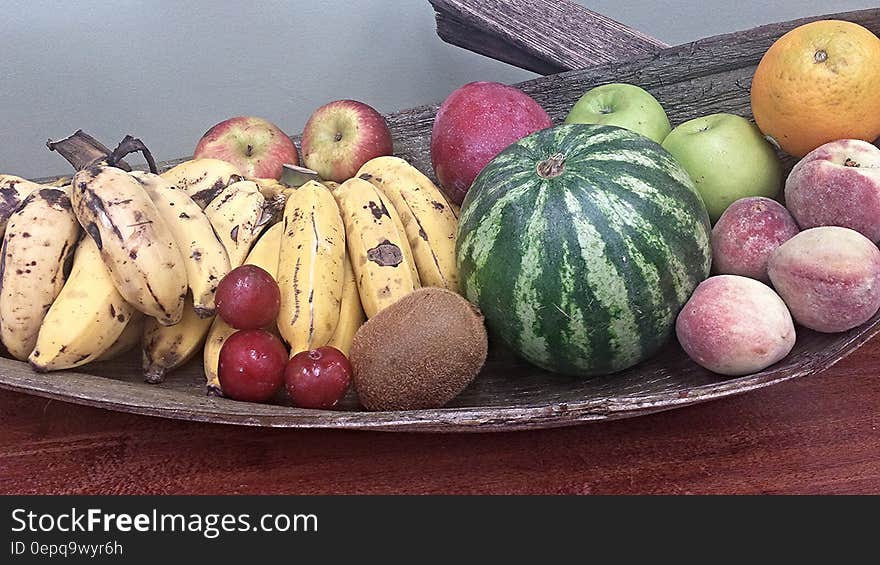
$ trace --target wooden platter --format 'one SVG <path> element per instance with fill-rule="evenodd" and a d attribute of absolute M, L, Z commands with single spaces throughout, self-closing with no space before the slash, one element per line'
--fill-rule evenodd
<path fill-rule="evenodd" d="M 338 411 L 301 410 L 283 403 L 259 405 L 206 396 L 199 358 L 168 376 L 165 383 L 150 386 L 141 381 L 139 352 L 110 362 L 87 365 L 78 370 L 44 374 L 34 373 L 27 364 L 0 357 L 0 388 L 115 410 L 176 419 L 254 426 L 390 430 L 395 431 L 498 431 L 565 426 L 583 422 L 636 416 L 737 394 L 825 370 L 880 332 L 880 313 L 864 325 L 841 334 L 821 334 L 798 327 L 798 342 L 789 357 L 763 372 L 731 379 L 705 371 L 690 361 L 675 342 L 652 359 L 620 374 L 590 379 L 577 379 L 548 373 L 525 363 L 497 344 L 491 343 L 489 359 L 479 378 L 446 408 L 398 412 L 368 412 L 360 410 L 355 396 L 351 393 Z M 729 112 L 749 117 L 749 86 L 753 71 L 765 50 L 782 34 L 808 20 L 798 20 L 710 38 L 631 59 L 539 78 L 517 85 L 543 105 L 558 124 L 576 99 L 590 87 L 609 82 L 630 82 L 646 88 L 662 102 L 673 124 L 713 112 Z M 428 147 L 436 105 L 429 105 L 387 116 L 395 139 L 395 152 L 426 172 L 431 171 Z M 852 20 L 880 34 L 880 8 L 821 17 Z"/>

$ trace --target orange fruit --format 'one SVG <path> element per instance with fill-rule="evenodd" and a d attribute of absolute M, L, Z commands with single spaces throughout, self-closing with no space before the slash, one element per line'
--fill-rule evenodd
<path fill-rule="evenodd" d="M 823 143 L 840 139 L 859 139 L 871 142 L 880 136 L 880 39 L 869 30 L 857 24 L 836 20 L 821 20 L 799 26 L 779 38 L 765 53 L 754 74 L 751 90 L 751 105 L 756 124 L 765 135 L 772 138 L 785 152 L 800 158 Z"/>

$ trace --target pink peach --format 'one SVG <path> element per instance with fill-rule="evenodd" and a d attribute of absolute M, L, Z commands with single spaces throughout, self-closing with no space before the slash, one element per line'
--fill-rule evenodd
<path fill-rule="evenodd" d="M 679 314 L 676 321 L 676 335 L 683 349 L 693 361 L 711 371 L 726 375 L 744 375 L 762 370 L 784 358 L 793 348 L 796 338 L 792 317 L 781 298 L 768 286 L 753 279 L 736 275 L 719 275 L 708 278 L 699 285 Z"/>
<path fill-rule="evenodd" d="M 713 271 L 718 274 L 731 274 L 749 277 L 768 283 L 767 263 L 772 252 L 780 245 L 798 233 L 799 229 L 791 214 L 780 203 L 765 197 L 746 197 L 733 202 L 723 213 L 713 228 L 711 238 L 713 262 Z"/>
<path fill-rule="evenodd" d="M 785 204 L 802 229 L 823 226 L 839 226 L 854 229 L 876 243 L 880 240 L 880 149 L 865 141 L 846 139 L 827 143 L 812 151 L 794 166 L 785 183 Z"/>
<path fill-rule="evenodd" d="M 870 319 L 880 308 L 880 251 L 874 243 L 856 231 L 846 228 L 829 226 L 807 229 L 784 243 L 773 253 L 768 264 L 768 273 L 774 286 L 787 305 L 796 321 L 806 327 L 822 332 L 841 332 L 858 326 Z"/>

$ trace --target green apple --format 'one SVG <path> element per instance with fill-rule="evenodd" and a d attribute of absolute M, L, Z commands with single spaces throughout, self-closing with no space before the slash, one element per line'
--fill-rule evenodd
<path fill-rule="evenodd" d="M 713 224 L 729 205 L 740 198 L 758 196 L 773 198 L 779 194 L 782 181 L 781 164 L 769 142 L 764 138 L 758 128 L 745 118 L 733 114 L 719 113 L 690 120 L 679 125 L 671 131 L 662 144 L 687 171 L 699 190 Z"/>
<path fill-rule="evenodd" d="M 671 128 L 665 111 L 659 102 L 649 93 L 636 85 L 621 83 L 614 83 L 600 86 L 587 91 L 572 107 L 564 121 L 565 124 L 578 123 L 615 125 L 639 133 L 661 144 Z"/>

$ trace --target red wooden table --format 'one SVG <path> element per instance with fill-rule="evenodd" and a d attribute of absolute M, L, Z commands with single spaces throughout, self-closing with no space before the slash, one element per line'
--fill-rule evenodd
<path fill-rule="evenodd" d="M 100 494 L 145 493 L 274 493 L 297 494 L 362 493 L 557 493 L 561 494 L 702 493 L 880 493 L 880 340 L 875 339 L 834 367 L 818 375 L 786 382 L 739 396 L 637 418 L 540 431 L 481 434 L 412 434 L 247 428 L 182 422 L 105 411 L 9 392 L 0 393 L 0 493 L 77 493 Z"/>

